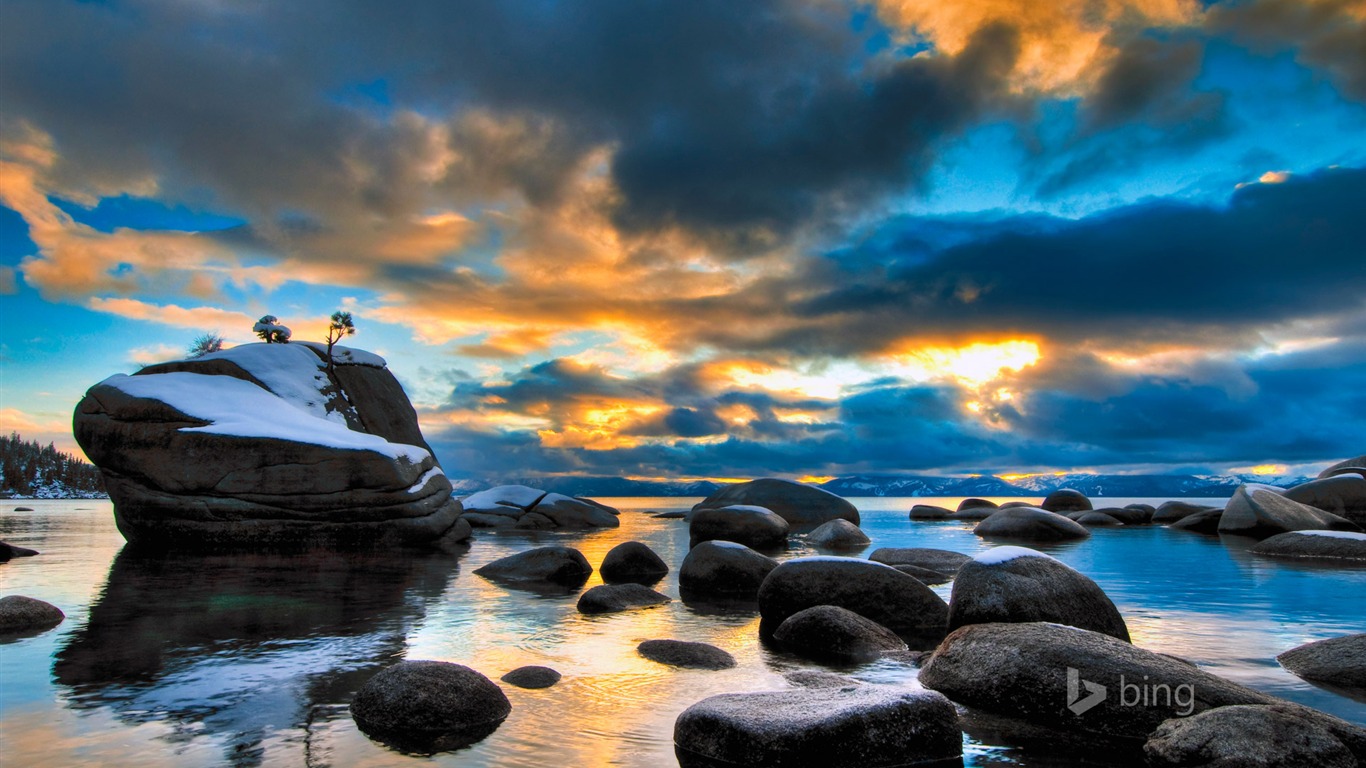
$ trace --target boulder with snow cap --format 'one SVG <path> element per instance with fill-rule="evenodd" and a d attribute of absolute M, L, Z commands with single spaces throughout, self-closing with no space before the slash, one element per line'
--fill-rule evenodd
<path fill-rule="evenodd" d="M 1230 499 L 1219 521 L 1218 532 L 1262 538 L 1289 531 L 1306 530 L 1318 530 L 1361 531 L 1361 527 L 1342 517 L 1286 498 L 1279 489 L 1252 484 L 1240 486 Z"/>

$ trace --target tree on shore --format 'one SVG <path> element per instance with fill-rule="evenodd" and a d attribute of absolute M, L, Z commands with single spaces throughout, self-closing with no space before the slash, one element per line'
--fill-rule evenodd
<path fill-rule="evenodd" d="M 291 330 L 287 327 L 279 324 L 279 319 L 272 315 L 265 315 L 259 319 L 253 327 L 253 332 L 266 343 L 288 343 L 292 334 Z"/>
<path fill-rule="evenodd" d="M 351 312 L 338 310 L 331 315 L 326 339 L 327 347 L 327 357 L 329 373 L 335 373 L 335 367 L 333 355 L 334 346 L 345 336 L 355 335 L 356 330 Z"/>

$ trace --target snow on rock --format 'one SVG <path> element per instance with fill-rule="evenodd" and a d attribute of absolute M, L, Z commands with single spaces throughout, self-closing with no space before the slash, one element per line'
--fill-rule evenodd
<path fill-rule="evenodd" d="M 1318 530 L 1302 530 L 1293 532 L 1299 535 L 1317 536 L 1331 538 L 1366 541 L 1366 533 L 1361 533 L 1346 531 Z"/>
<path fill-rule="evenodd" d="M 544 491 L 521 485 L 504 485 L 478 492 L 467 496 L 461 499 L 463 507 L 467 510 L 491 509 L 496 507 L 509 506 L 528 510 L 548 494 Z"/>
<path fill-rule="evenodd" d="M 1038 557 L 1052 560 L 1056 559 L 1044 553 L 1030 548 L 1015 546 L 996 546 L 977 555 L 973 558 L 976 562 L 986 565 L 995 565 L 1024 557 Z"/>
<path fill-rule="evenodd" d="M 258 343 L 244 345 L 194 358 L 201 361 L 222 360 L 233 363 L 260 381 L 287 403 L 313 416 L 345 425 L 346 421 L 338 406 L 337 400 L 339 395 L 326 373 L 326 364 L 308 343 L 272 344 Z"/>
<path fill-rule="evenodd" d="M 332 351 L 334 362 L 338 365 L 362 365 L 381 368 L 387 367 L 387 361 L 379 355 L 368 351 L 335 345 Z M 304 341 L 291 342 L 291 346 L 305 346 L 313 349 L 325 359 L 327 351 L 326 344 L 318 342 Z"/>
<path fill-rule="evenodd" d="M 416 494 L 421 492 L 431 480 L 437 477 L 444 477 L 445 475 L 440 467 L 433 466 L 416 481 L 407 491 L 410 494 Z"/>

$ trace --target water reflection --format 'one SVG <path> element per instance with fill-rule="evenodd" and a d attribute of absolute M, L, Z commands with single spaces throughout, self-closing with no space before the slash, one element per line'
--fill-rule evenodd
<path fill-rule="evenodd" d="M 129 725 L 162 720 L 173 726 L 169 739 L 223 736 L 221 760 L 238 766 L 261 765 L 265 754 L 264 742 L 277 733 L 292 731 L 308 762 L 309 733 L 318 721 L 346 716 L 351 692 L 382 667 L 404 655 L 406 634 L 423 618 L 426 604 L 440 596 L 457 570 L 458 555 L 408 556 L 323 553 L 307 555 L 149 555 L 126 549 L 115 558 L 102 594 L 90 609 L 88 619 L 57 652 L 52 670 L 57 684 L 67 689 L 66 705 L 77 710 L 107 709 Z"/>

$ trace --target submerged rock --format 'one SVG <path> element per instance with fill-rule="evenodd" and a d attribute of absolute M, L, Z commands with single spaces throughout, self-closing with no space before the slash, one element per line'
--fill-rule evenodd
<path fill-rule="evenodd" d="M 606 584 L 631 582 L 649 585 L 656 582 L 668 573 L 669 568 L 662 558 L 645 544 L 637 541 L 628 541 L 613 547 L 605 556 L 598 570 Z"/>
<path fill-rule="evenodd" d="M 351 704 L 351 712 L 359 728 L 374 739 L 413 752 L 432 753 L 460 748 L 481 740 L 498 728 L 511 711 L 510 702 L 499 687 L 479 672 L 461 665 L 438 661 L 402 661 L 376 674 L 358 690 Z"/>
<path fill-rule="evenodd" d="M 768 639 L 791 616 L 805 609 L 819 605 L 835 605 L 854 612 L 903 636 L 936 639 L 946 630 L 948 606 L 937 594 L 915 579 L 881 563 L 837 557 L 804 557 L 784 562 L 771 572 L 760 587 L 758 598 L 761 613 L 760 634 Z"/>
<path fill-rule="evenodd" d="M 1092 503 L 1088 497 L 1079 491 L 1071 489 L 1058 489 L 1049 494 L 1039 506 L 1046 511 L 1061 513 L 1080 511 L 1088 511 L 1093 509 Z"/>
<path fill-rule="evenodd" d="M 726 541 L 706 541 L 692 548 L 684 559 L 679 572 L 679 585 L 685 599 L 691 595 L 700 597 L 713 596 L 740 598 L 754 598 L 765 578 L 778 565 L 777 561 L 738 543 Z"/>
<path fill-rule="evenodd" d="M 765 766 L 819 766 L 831 768 L 861 768 L 879 766 L 898 766 L 960 757 L 963 744 L 956 710 L 950 700 L 930 691 L 881 686 L 854 685 L 843 687 L 815 687 L 782 691 L 724 694 L 704 699 L 683 712 L 675 722 L 674 737 L 678 761 L 683 767 L 726 765 Z"/>
<path fill-rule="evenodd" d="M 354 546 L 372 548 L 449 543 L 458 539 L 461 505 L 451 497 L 451 486 L 421 435 L 413 406 L 379 356 L 337 347 L 335 367 L 330 371 L 322 351 L 307 343 L 245 345 L 193 359 L 148 366 L 132 376 L 114 375 L 91 388 L 76 408 L 72 425 L 77 441 L 103 475 L 121 534 L 134 545 L 196 549 Z"/>
<path fill-rule="evenodd" d="M 768 550 L 780 549 L 786 546 L 789 526 L 785 519 L 766 508 L 748 505 L 732 505 L 695 510 L 690 519 L 689 530 L 691 547 L 709 540 L 733 541 L 755 549 Z"/>
<path fill-rule="evenodd" d="M 1263 538 L 1288 531 L 1307 530 L 1328 530 L 1361 531 L 1360 527 L 1344 518 L 1292 500 L 1273 490 L 1243 485 L 1236 490 L 1226 506 L 1218 527 L 1219 532 Z"/>
<path fill-rule="evenodd" d="M 525 689 L 543 689 L 553 686 L 562 679 L 562 675 L 555 669 L 543 666 L 531 665 L 517 668 L 503 675 L 500 679 L 514 686 Z"/>
<path fill-rule="evenodd" d="M 1296 647 L 1277 656 L 1277 661 L 1288 670 L 1304 679 L 1331 685 L 1366 690 L 1366 633 L 1359 633 L 1314 642 Z"/>
<path fill-rule="evenodd" d="M 814 526 L 839 517 L 857 525 L 860 523 L 859 513 L 851 503 L 839 496 L 811 485 L 775 478 L 765 478 L 742 483 L 725 486 L 694 507 L 694 511 L 735 505 L 759 506 L 772 511 L 793 526 Z"/>
<path fill-rule="evenodd" d="M 670 598 L 645 586 L 634 583 L 610 585 L 606 584 L 593 587 L 582 594 L 577 602 L 577 608 L 580 613 L 589 614 L 616 613 L 633 609 L 653 607 L 671 602 Z"/>
<path fill-rule="evenodd" d="M 1084 526 L 1059 514 L 1032 507 L 1001 508 L 977 525 L 972 533 L 985 538 L 994 538 L 1036 541 L 1059 541 L 1086 538 L 1091 535 Z"/>
<path fill-rule="evenodd" d="M 1276 557 L 1288 557 L 1333 560 L 1366 561 L 1366 534 L 1344 531 L 1324 531 L 1306 530 L 1278 534 L 1263 540 L 1250 549 L 1251 553 Z"/>
<path fill-rule="evenodd" d="M 10 595 L 0 599 L 0 634 L 15 634 L 47 630 L 60 624 L 65 618 L 65 614 L 57 607 L 44 601 L 20 595 Z"/>
<path fill-rule="evenodd" d="M 797 612 L 785 620 L 774 633 L 773 639 L 785 650 L 810 659 L 843 663 L 858 663 L 875 659 L 889 652 L 907 650 L 907 645 L 894 633 L 882 626 L 851 611 L 832 605 L 820 605 Z"/>
<path fill-rule="evenodd" d="M 656 662 L 676 667 L 711 670 L 731 669 L 737 665 L 734 657 L 723 649 L 705 643 L 684 641 L 669 639 L 657 639 L 641 642 L 637 647 L 638 653 L 643 657 Z"/>
<path fill-rule="evenodd" d="M 807 543 L 812 546 L 825 549 L 838 550 L 861 549 L 869 545 L 871 541 L 868 537 L 858 526 L 843 519 L 835 519 L 819 526 L 808 534 Z"/>
<path fill-rule="evenodd" d="M 510 582 L 542 582 L 569 587 L 578 587 L 585 583 L 593 570 L 582 553 L 573 548 L 561 546 L 547 546 L 533 549 L 495 560 L 475 570 L 475 574 L 494 580 Z"/>
<path fill-rule="evenodd" d="M 1275 705 L 1232 705 L 1205 711 L 1190 717 L 1170 719 L 1159 725 L 1143 746 L 1150 767 L 1157 768 L 1187 768 L 1191 766 L 1210 768 L 1354 768 L 1359 765 L 1351 750 L 1327 727 L 1306 715 L 1302 709 Z"/>
<path fill-rule="evenodd" d="M 1127 642 L 1130 638 L 1124 620 L 1111 600 L 1093 580 L 1046 554 L 1022 547 L 1002 546 L 988 550 L 962 566 L 954 583 L 949 603 L 948 627 L 951 631 L 965 625 L 999 622 L 1052 622 L 1096 631 Z"/>

